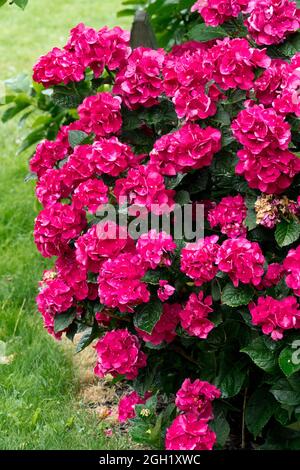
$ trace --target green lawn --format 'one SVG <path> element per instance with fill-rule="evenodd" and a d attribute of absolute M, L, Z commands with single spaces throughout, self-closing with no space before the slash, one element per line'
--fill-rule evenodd
<path fill-rule="evenodd" d="M 126 440 L 104 438 L 102 425 L 76 401 L 77 386 L 71 359 L 61 346 L 44 332 L 41 320 L 35 309 L 34 301 L 38 281 L 47 263 L 37 254 L 32 238 L 33 220 L 37 213 L 33 183 L 24 183 L 29 154 L 16 157 L 16 143 L 19 130 L 14 122 L 4 126 L 0 123 L 0 327 L 0 341 L 6 342 L 8 355 L 14 355 L 10 365 L 0 363 L 0 449 L 81 449 L 126 448 Z M 82 21 L 89 25 L 100 28 L 103 24 L 128 26 L 115 17 L 115 13 L 120 6 L 122 0 L 46 0 L 30 0 L 25 12 L 8 5 L 0 9 L 0 79 L 11 77 L 20 72 L 31 73 L 31 66 L 38 56 L 55 46 L 63 44 L 71 27 Z"/>

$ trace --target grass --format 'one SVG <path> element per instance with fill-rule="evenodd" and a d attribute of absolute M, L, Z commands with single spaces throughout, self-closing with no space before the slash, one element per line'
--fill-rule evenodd
<path fill-rule="evenodd" d="M 0 124 L 0 323 L 0 340 L 6 344 L 6 355 L 12 355 L 12 363 L 0 365 L 0 449 L 81 449 L 126 448 L 126 440 L 117 437 L 108 439 L 103 435 L 103 427 L 96 417 L 86 411 L 77 401 L 76 394 L 78 386 L 76 381 L 71 358 L 43 329 L 41 320 L 35 309 L 34 301 L 38 281 L 47 263 L 37 253 L 32 236 L 33 220 L 37 213 L 33 183 L 24 183 L 24 178 L 27 173 L 27 162 L 29 155 L 15 156 L 18 131 L 14 122 L 7 125 Z M 122 0 L 49 0 L 45 2 L 30 0 L 25 12 L 7 5 L 0 9 L 0 80 L 23 72 L 30 73 L 32 65 L 38 56 L 55 46 L 63 44 L 71 27 L 82 21 L 91 26 L 100 27 L 107 23 L 110 27 L 121 22 L 114 16 Z"/>

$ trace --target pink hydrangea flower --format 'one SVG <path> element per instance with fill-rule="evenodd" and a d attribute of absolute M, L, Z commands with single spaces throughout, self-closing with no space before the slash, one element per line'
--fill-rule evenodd
<path fill-rule="evenodd" d="M 85 233 L 78 238 L 75 244 L 76 250 L 76 258 L 79 264 L 91 272 L 99 272 L 101 266 L 104 261 L 109 258 L 113 258 L 120 254 L 126 247 L 128 247 L 129 240 L 126 228 L 118 225 L 111 221 L 106 222 L 102 222 L 89 228 L 86 233 Z"/>
<path fill-rule="evenodd" d="M 205 23 L 210 26 L 217 26 L 234 17 L 239 17 L 237 16 L 241 13 L 247 12 L 248 0 L 197 0 L 195 4 L 191 7 L 191 12 L 198 11 L 203 18 Z"/>
<path fill-rule="evenodd" d="M 96 320 L 100 325 L 107 326 L 110 324 L 111 320 L 111 318 L 109 314 L 105 312 L 109 312 L 107 310 L 103 310 L 95 313 L 95 318 Z"/>
<path fill-rule="evenodd" d="M 121 28 L 117 26 L 111 29 L 105 27 L 99 30 L 99 33 L 105 45 L 105 59 L 108 69 L 113 71 L 120 68 L 124 67 L 131 52 L 131 48 L 129 47 L 130 37 L 130 32 Z"/>
<path fill-rule="evenodd" d="M 126 379 L 131 380 L 136 378 L 140 369 L 146 366 L 147 357 L 140 349 L 140 344 L 138 338 L 130 333 L 129 333 L 127 329 L 120 329 L 107 332 L 97 343 L 95 347 L 98 357 L 97 364 L 94 370 L 95 374 L 103 378 L 106 374 L 110 374 L 115 377 L 119 375 L 125 375 Z"/>
<path fill-rule="evenodd" d="M 285 79 L 282 87 L 281 94 L 274 99 L 273 106 L 276 111 L 284 115 L 291 113 L 295 113 L 298 118 L 300 115 L 300 96 L 299 92 L 300 82 L 300 53 L 296 53 L 292 58 L 290 64 L 287 65 L 287 69 L 285 75 Z"/>
<path fill-rule="evenodd" d="M 152 395 L 147 392 L 146 393 L 144 397 L 145 398 L 140 397 L 137 392 L 133 391 L 131 393 L 127 394 L 120 399 L 118 406 L 118 418 L 119 422 L 125 422 L 129 419 L 133 419 L 136 415 L 135 410 L 135 405 L 140 404 L 145 404 L 147 400 L 147 399 Z"/>
<path fill-rule="evenodd" d="M 174 205 L 173 197 L 175 194 L 175 190 L 166 190 L 163 176 L 159 173 L 150 167 L 141 165 L 136 168 L 133 168 L 129 170 L 126 178 L 118 179 L 115 184 L 114 193 L 119 202 L 127 198 L 129 205 L 139 206 L 158 215 L 167 212 L 171 211 Z"/>
<path fill-rule="evenodd" d="M 263 267 L 265 260 L 258 242 L 251 242 L 241 236 L 240 238 L 230 239 L 225 240 L 219 249 L 216 260 L 219 269 L 229 275 L 235 287 L 239 286 L 239 282 L 246 284 L 251 284 L 255 286 L 258 286 L 264 273 L 264 269 Z"/>
<path fill-rule="evenodd" d="M 198 416 L 192 413 L 187 413 L 185 414 L 178 415 L 167 430 L 165 444 L 166 450 L 212 450 L 216 440 L 216 435 L 209 427 L 206 420 L 198 419 Z"/>
<path fill-rule="evenodd" d="M 63 254 L 58 257 L 55 264 L 56 270 L 60 278 L 72 289 L 74 297 L 78 300 L 83 300 L 88 297 L 89 291 L 87 280 L 87 271 L 78 263 L 76 259 L 74 250 L 69 250 Z"/>
<path fill-rule="evenodd" d="M 240 194 L 234 197 L 230 196 L 222 198 L 219 204 L 218 204 L 208 212 L 208 220 L 211 227 L 213 228 L 219 225 L 222 233 L 227 235 L 228 237 L 233 238 L 246 235 L 247 230 L 245 225 L 245 221 L 247 214 L 247 208 L 245 204 L 244 199 Z"/>
<path fill-rule="evenodd" d="M 67 187 L 74 188 L 80 183 L 94 176 L 95 172 L 95 166 L 93 162 L 92 155 L 92 145 L 79 145 L 81 146 L 76 146 L 73 152 L 70 156 L 67 161 L 62 168 L 64 176 L 64 183 Z"/>
<path fill-rule="evenodd" d="M 171 262 L 170 254 L 172 254 L 176 248 L 176 245 L 173 240 L 172 236 L 163 231 L 159 232 L 155 229 L 153 229 L 148 232 L 141 235 L 137 242 L 136 247 L 137 252 L 140 256 L 141 260 L 145 263 L 145 266 L 154 269 L 159 265 L 170 266 Z"/>
<path fill-rule="evenodd" d="M 89 212 L 95 214 L 101 205 L 108 203 L 108 188 L 101 179 L 94 178 L 81 183 L 78 186 L 75 190 L 72 197 L 73 205 L 78 209 L 87 208 Z"/>
<path fill-rule="evenodd" d="M 281 43 L 290 34 L 297 31 L 300 26 L 300 13 L 296 3 L 296 2 L 288 0 L 251 0 L 249 6 L 250 16 L 245 20 L 245 24 L 250 34 L 258 45 L 268 45 Z"/>
<path fill-rule="evenodd" d="M 262 105 L 251 105 L 251 102 L 249 107 L 239 112 L 238 116 L 232 123 L 231 127 L 235 138 L 250 151 L 254 154 L 259 154 L 266 148 L 285 150 L 287 149 L 291 140 L 291 136 L 290 125 L 286 122 L 285 122 L 283 117 L 277 114 L 275 110 L 271 108 L 266 108 Z"/>
<path fill-rule="evenodd" d="M 217 109 L 216 104 L 221 96 L 221 92 L 214 86 L 209 87 L 210 90 L 208 94 L 203 86 L 198 86 L 191 88 L 185 87 L 181 87 L 176 91 L 172 100 L 175 106 L 176 113 L 179 119 L 185 118 L 190 121 L 201 119 L 205 119 L 216 114 Z"/>
<path fill-rule="evenodd" d="M 131 253 L 122 253 L 113 259 L 109 259 L 103 263 L 100 269 L 98 280 L 99 292 L 99 296 L 101 303 L 111 308 L 117 308 L 122 312 L 133 312 L 133 308 L 138 305 L 149 301 L 150 295 L 146 284 L 140 280 L 146 272 L 138 255 Z"/>
<path fill-rule="evenodd" d="M 178 304 L 169 304 L 165 303 L 163 306 L 163 312 L 159 320 L 150 334 L 140 329 L 136 329 L 140 337 L 146 342 L 150 342 L 155 345 L 159 345 L 163 342 L 170 343 L 175 339 L 176 335 L 176 328 L 179 322 L 179 313 L 182 307 Z"/>
<path fill-rule="evenodd" d="M 163 302 L 167 301 L 173 294 L 175 291 L 176 290 L 175 287 L 171 286 L 168 282 L 167 280 L 159 280 L 159 287 L 157 293 L 159 299 Z"/>
<path fill-rule="evenodd" d="M 181 256 L 181 271 L 185 273 L 189 277 L 195 281 L 195 285 L 200 286 L 204 283 L 212 280 L 215 276 L 218 270 L 216 266 L 216 257 L 218 252 L 219 246 L 217 243 L 218 239 L 218 236 L 210 236 L 199 240 L 195 243 L 189 243 L 182 249 Z"/>
<path fill-rule="evenodd" d="M 40 177 L 49 169 L 52 169 L 56 163 L 62 160 L 67 157 L 69 147 L 58 141 L 54 141 L 44 140 L 38 144 L 34 155 L 30 161 L 30 170 L 35 173 Z"/>
<path fill-rule="evenodd" d="M 274 59 L 269 67 L 259 76 L 254 83 L 254 88 L 256 96 L 260 103 L 266 106 L 270 106 L 273 102 L 281 93 L 284 88 L 285 83 L 287 76 L 288 63 L 280 59 Z"/>
<path fill-rule="evenodd" d="M 239 150 L 237 154 L 239 161 L 235 169 L 236 173 L 244 176 L 248 183 L 249 187 L 257 189 L 268 194 L 280 194 L 290 186 L 293 180 L 294 176 L 300 172 L 300 159 L 296 157 L 296 155 L 287 150 L 273 149 L 269 148 L 262 151 L 262 153 L 256 154 L 247 149 Z"/>
<path fill-rule="evenodd" d="M 284 268 L 287 273 L 286 279 L 286 283 L 289 288 L 293 289 L 295 295 L 300 296 L 300 245 L 295 249 L 289 250 L 288 254 L 283 263 Z"/>
<path fill-rule="evenodd" d="M 280 281 L 283 277 L 285 272 L 285 268 L 281 264 L 277 263 L 271 263 L 268 267 L 267 271 L 262 281 L 263 287 L 270 288 L 268 287 L 276 286 Z"/>
<path fill-rule="evenodd" d="M 198 295 L 194 293 L 191 294 L 186 305 L 183 310 L 181 310 L 179 314 L 182 327 L 187 331 L 189 335 L 197 337 L 203 339 L 207 338 L 208 334 L 214 327 L 214 323 L 207 318 L 209 314 L 213 312 L 213 309 L 211 308 L 212 302 L 212 297 L 210 296 L 205 297 L 202 290 Z"/>
<path fill-rule="evenodd" d="M 82 23 L 80 23 L 70 31 L 70 35 L 67 43 L 65 49 L 73 54 L 84 69 L 89 67 L 93 70 L 95 78 L 98 78 L 103 72 L 106 62 L 105 52 L 106 52 L 105 44 L 100 35 L 95 29 L 86 26 Z"/>
<path fill-rule="evenodd" d="M 40 203 L 45 207 L 49 206 L 63 198 L 67 198 L 70 193 L 70 188 L 66 186 L 64 176 L 64 172 L 59 169 L 49 169 L 42 175 L 37 183 L 36 188 L 36 196 Z"/>
<path fill-rule="evenodd" d="M 273 340 L 278 340 L 282 339 L 285 330 L 296 328 L 300 328 L 300 312 L 296 297 L 291 296 L 278 300 L 268 296 L 258 298 L 257 305 L 253 302 L 249 304 L 249 308 L 252 319 L 253 325 L 260 325 L 264 334 L 270 334 Z"/>
<path fill-rule="evenodd" d="M 178 409 L 184 412 L 190 412 L 198 416 L 200 419 L 209 420 L 213 419 L 212 401 L 217 398 L 220 398 L 221 392 L 218 388 L 208 382 L 197 379 L 193 382 L 189 379 L 185 379 L 177 393 L 175 403 Z"/>
<path fill-rule="evenodd" d="M 179 172 L 184 173 L 195 169 L 199 169 L 210 165 L 214 154 L 220 150 L 221 146 L 221 132 L 211 127 L 202 128 L 196 124 L 186 124 L 178 130 L 170 134 L 166 134 L 155 142 L 154 148 L 150 154 L 150 163 L 158 169 L 161 174 L 168 175 L 175 175 Z"/>
<path fill-rule="evenodd" d="M 157 50 L 141 47 L 136 47 L 128 58 L 126 64 L 116 75 L 113 92 L 121 96 L 125 105 L 130 109 L 137 109 L 139 106 L 150 107 L 158 103 L 158 98 L 162 92 L 162 82 L 160 75 L 164 59 L 164 51 L 161 49 Z"/>
<path fill-rule="evenodd" d="M 105 136 L 116 133 L 119 131 L 122 125 L 122 120 L 120 111 L 121 109 L 121 98 L 118 96 L 114 96 L 110 93 L 106 92 L 102 92 L 95 95 L 87 97 L 78 108 L 78 113 L 80 118 L 80 122 L 84 130 L 88 133 L 94 132 L 98 136 Z"/>
<path fill-rule="evenodd" d="M 35 220 L 34 235 L 35 243 L 38 249 L 44 257 L 49 257 L 61 254 L 68 248 L 68 244 L 72 239 L 77 238 L 80 233 L 86 226 L 86 219 L 84 211 L 78 211 L 73 207 L 68 205 L 64 205 L 60 203 L 55 203 L 41 211 Z"/>
<path fill-rule="evenodd" d="M 55 316 L 68 310 L 73 304 L 73 293 L 71 288 L 59 277 L 54 277 L 53 279 L 49 279 L 45 282 L 42 283 L 42 289 L 39 293 L 36 299 L 38 309 L 43 317 L 45 329 L 58 340 L 60 338 L 62 333 L 54 333 L 54 322 Z"/>
<path fill-rule="evenodd" d="M 99 174 L 108 174 L 112 176 L 118 176 L 128 168 L 134 160 L 140 158 L 133 154 L 131 147 L 129 145 L 122 143 L 115 137 L 112 137 L 108 139 L 101 138 L 92 145 L 92 162 L 95 168 L 95 171 Z"/>
<path fill-rule="evenodd" d="M 261 49 L 251 48 L 247 40 L 238 38 L 233 39 L 227 38 L 221 40 L 217 40 L 216 45 L 209 50 L 204 61 L 204 65 L 213 69 L 212 77 L 215 82 L 224 90 L 239 88 L 243 90 L 248 90 L 253 87 L 253 83 L 255 76 L 254 72 L 257 67 L 268 68 L 271 63 L 271 59 L 266 54 L 266 49 Z"/>
<path fill-rule="evenodd" d="M 38 83 L 42 83 L 45 88 L 55 85 L 62 84 L 66 85 L 71 82 L 78 82 L 84 79 L 84 69 L 73 54 L 65 50 L 54 48 L 45 55 L 41 56 L 38 61 L 34 66 L 33 71 L 33 80 Z"/>

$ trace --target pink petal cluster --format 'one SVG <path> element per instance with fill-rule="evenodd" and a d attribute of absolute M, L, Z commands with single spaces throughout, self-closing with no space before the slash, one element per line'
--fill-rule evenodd
<path fill-rule="evenodd" d="M 99 297 L 101 302 L 108 307 L 117 308 L 122 312 L 133 312 L 133 308 L 138 305 L 149 301 L 150 295 L 146 285 L 141 279 L 145 273 L 145 270 L 138 255 L 126 252 L 120 254 L 113 259 L 109 259 L 103 263 L 100 269 L 98 280 L 99 292 Z"/>
<path fill-rule="evenodd" d="M 285 330 L 297 328 L 300 328 L 300 312 L 296 297 L 291 296 L 278 300 L 268 296 L 258 298 L 257 305 L 253 302 L 249 304 L 249 309 L 252 319 L 253 324 L 261 326 L 264 334 L 269 335 L 269 333 L 274 341 L 282 339 Z"/>
<path fill-rule="evenodd" d="M 159 232 L 155 229 L 153 229 L 148 232 L 141 235 L 137 242 L 136 247 L 137 252 L 147 268 L 155 269 L 158 265 L 165 266 L 171 266 L 171 260 L 170 256 L 174 251 L 176 249 L 176 245 L 173 240 L 172 236 L 163 231 Z"/>
<path fill-rule="evenodd" d="M 219 249 L 216 260 L 219 270 L 227 273 L 232 281 L 234 286 L 237 287 L 240 282 L 244 284 L 251 284 L 255 286 L 258 286 L 264 273 L 264 266 L 265 259 L 258 243 L 249 241 L 245 238 L 242 237 L 238 238 L 225 240 Z"/>
<path fill-rule="evenodd" d="M 249 6 L 250 16 L 245 20 L 245 24 L 250 34 L 258 45 L 268 45 L 281 43 L 290 34 L 297 31 L 300 26 L 300 11 L 297 7 L 296 2 L 288 0 L 251 0 Z"/>
<path fill-rule="evenodd" d="M 300 115 L 300 96 L 299 92 L 300 82 L 300 74 L 299 70 L 300 66 L 300 53 L 296 53 L 292 58 L 290 64 L 287 64 L 286 69 L 284 76 L 284 82 L 282 87 L 281 94 L 275 98 L 273 102 L 273 106 L 276 111 L 285 115 L 290 113 L 294 113 L 298 118 Z"/>
<path fill-rule="evenodd" d="M 164 80 L 163 85 L 165 94 L 172 99 L 178 117 L 190 120 L 204 119 L 215 114 L 217 109 L 216 104 L 223 96 L 220 90 L 211 82 L 213 69 L 213 63 L 204 62 L 209 52 L 205 50 L 203 46 L 196 47 L 188 48 L 179 54 L 170 53 L 166 57 L 163 69 L 163 74 Z"/>
<path fill-rule="evenodd" d="M 59 277 L 55 277 L 47 280 L 42 284 L 42 289 L 39 293 L 36 300 L 38 308 L 43 317 L 45 327 L 49 333 L 58 338 L 62 335 L 60 334 L 55 334 L 54 329 L 54 319 L 57 314 L 64 312 L 72 306 L 73 302 L 73 293 L 71 288 Z"/>
<path fill-rule="evenodd" d="M 85 227 L 86 225 L 86 221 L 85 212 L 76 210 L 73 206 L 64 205 L 60 203 L 55 203 L 41 211 L 35 220 L 34 235 L 35 243 L 38 249 L 44 257 L 50 257 L 58 255 L 66 250 L 70 241 L 78 236 Z"/>
<path fill-rule="evenodd" d="M 269 148 L 264 150 L 260 153 L 256 154 L 245 148 L 236 152 L 239 160 L 235 170 L 238 175 L 243 175 L 247 181 L 250 188 L 254 188 L 268 194 L 280 194 L 291 185 L 293 179 L 300 171 L 300 159 L 294 154 L 288 150 L 273 149 Z"/>
<path fill-rule="evenodd" d="M 76 259 L 80 265 L 89 271 L 98 273 L 104 260 L 109 258 L 113 258 L 120 254 L 128 245 L 129 240 L 126 228 L 118 225 L 111 221 L 106 222 L 102 222 L 89 228 L 85 233 L 78 238 L 75 244 L 76 252 Z"/>
<path fill-rule="evenodd" d="M 284 266 L 278 263 L 271 263 L 269 265 L 262 281 L 263 287 L 270 288 L 268 287 L 276 286 L 280 281 L 283 277 L 285 273 L 285 269 Z"/>
<path fill-rule="evenodd" d="M 75 254 L 73 250 L 69 250 L 64 253 L 57 258 L 55 265 L 55 267 L 59 277 L 67 284 L 72 291 L 75 299 L 79 300 L 83 300 L 89 296 L 89 287 L 87 281 L 87 271 L 77 262 Z"/>
<path fill-rule="evenodd" d="M 216 435 L 209 427 L 206 420 L 198 419 L 198 416 L 192 413 L 187 413 L 178 415 L 167 430 L 166 437 L 165 446 L 167 450 L 212 450 L 216 440 Z"/>
<path fill-rule="evenodd" d="M 162 92 L 162 82 L 160 75 L 165 56 L 163 50 L 154 50 L 149 48 L 137 47 L 128 58 L 125 66 L 117 73 L 113 92 L 121 96 L 125 105 L 130 109 L 137 109 L 139 106 L 150 107 L 158 103 L 158 98 Z"/>
<path fill-rule="evenodd" d="M 151 394 L 150 394 L 146 392 L 145 396 L 143 398 L 139 396 L 137 392 L 133 391 L 131 393 L 127 394 L 120 399 L 118 406 L 118 418 L 119 422 L 125 422 L 129 419 L 133 419 L 136 415 L 135 410 L 135 405 L 141 404 L 145 404 L 147 400 Z"/>
<path fill-rule="evenodd" d="M 129 169 L 126 178 L 118 179 L 115 184 L 114 193 L 119 202 L 127 198 L 129 205 L 139 206 L 158 215 L 170 211 L 174 205 L 173 197 L 175 193 L 175 190 L 166 190 L 163 176 L 159 173 L 150 167 L 141 165 L 137 167 Z"/>
<path fill-rule="evenodd" d="M 175 403 L 177 407 L 180 411 L 193 413 L 198 415 L 200 419 L 210 420 L 213 419 L 212 401 L 215 399 L 220 398 L 221 394 L 220 390 L 216 387 L 208 382 L 197 379 L 193 382 L 189 379 L 185 379 L 181 386 L 181 388 L 177 391 Z"/>
<path fill-rule="evenodd" d="M 222 198 L 219 204 L 218 204 L 208 212 L 208 220 L 211 227 L 213 228 L 219 225 L 221 232 L 231 238 L 235 238 L 241 236 L 245 236 L 247 231 L 245 224 L 245 220 L 247 215 L 247 208 L 245 204 L 244 199 L 241 195 L 233 196 L 235 197 L 230 196 Z"/>
<path fill-rule="evenodd" d="M 249 107 L 241 111 L 232 123 L 232 130 L 235 138 L 250 151 L 254 154 L 260 154 L 264 149 L 287 150 L 291 139 L 291 135 L 290 126 L 281 115 L 277 114 L 275 110 L 271 108 L 266 108 L 262 105 L 257 105 L 250 102 Z"/>
<path fill-rule="evenodd" d="M 251 48 L 247 40 L 238 38 L 233 40 L 227 37 L 222 40 L 217 40 L 215 45 L 208 51 L 204 64 L 212 69 L 212 79 L 224 90 L 239 88 L 243 90 L 248 90 L 252 88 L 255 77 L 254 71 L 257 67 L 268 68 L 271 63 L 271 59 L 267 55 L 265 49 Z"/>
<path fill-rule="evenodd" d="M 78 108 L 78 112 L 82 128 L 88 133 L 92 132 L 98 136 L 107 136 L 118 132 L 122 126 L 121 109 L 121 98 L 118 96 L 114 96 L 110 93 L 106 92 L 102 92 L 95 95 L 86 97 Z"/>
<path fill-rule="evenodd" d="M 72 198 L 74 207 L 78 209 L 82 209 L 86 207 L 88 211 L 94 214 L 100 208 L 102 204 L 106 204 L 108 201 L 108 188 L 101 179 L 91 178 L 79 184 L 75 190 Z"/>
<path fill-rule="evenodd" d="M 55 164 L 67 157 L 68 151 L 68 145 L 65 145 L 59 141 L 54 141 L 44 140 L 36 146 L 36 150 L 34 155 L 30 161 L 30 170 L 35 173 L 40 177 L 49 169 L 53 168 Z"/>
<path fill-rule="evenodd" d="M 159 320 L 155 325 L 154 328 L 150 334 L 140 329 L 136 329 L 139 335 L 144 341 L 152 343 L 154 345 L 159 345 L 164 342 L 171 343 L 175 339 L 176 335 L 176 328 L 179 322 L 179 314 L 182 307 L 178 304 L 172 304 L 164 303 L 163 308 L 163 312 Z"/>
<path fill-rule="evenodd" d="M 95 347 L 98 357 L 96 366 L 94 370 L 95 374 L 103 378 L 106 374 L 110 374 L 115 377 L 119 375 L 124 375 L 128 380 L 132 380 L 136 378 L 139 372 L 139 369 L 145 367 L 146 365 L 147 356 L 140 350 L 140 344 L 138 338 L 126 329 L 120 329 L 107 332 L 97 343 Z"/>
<path fill-rule="evenodd" d="M 208 319 L 208 315 L 213 312 L 212 305 L 212 297 L 208 296 L 204 298 L 204 294 L 202 290 L 198 295 L 196 293 L 192 293 L 189 298 L 184 308 L 179 313 L 181 325 L 187 331 L 190 336 L 195 336 L 199 338 L 203 339 L 207 338 L 208 334 L 214 327 L 214 323 Z"/>
<path fill-rule="evenodd" d="M 204 283 L 213 279 L 218 271 L 216 264 L 216 259 L 220 245 L 217 244 L 218 236 L 210 236 L 199 240 L 195 243 L 189 243 L 182 249 L 181 256 L 181 271 L 185 273 L 189 277 L 195 281 L 195 285 L 200 286 Z"/>
<path fill-rule="evenodd" d="M 150 163 L 153 167 L 158 168 L 161 174 L 171 176 L 175 175 L 179 172 L 184 173 L 192 170 L 199 169 L 210 165 L 214 154 L 220 150 L 221 146 L 221 132 L 211 127 L 201 128 L 200 125 L 187 123 L 178 130 L 170 134 L 166 134 L 156 141 L 153 149 L 150 155 Z"/>
<path fill-rule="evenodd" d="M 283 265 L 287 275 L 285 280 L 288 287 L 294 290 L 295 295 L 300 296 L 300 245 L 296 248 L 289 251 L 285 260 L 284 261 Z"/>
<path fill-rule="evenodd" d="M 76 27 L 72 29 L 67 43 L 65 49 L 74 54 L 80 64 L 85 68 L 90 67 L 93 71 L 96 78 L 100 77 L 106 65 L 110 70 L 114 70 L 122 65 L 130 53 L 129 42 L 129 32 L 125 31 L 117 27 L 110 30 L 106 27 L 98 31 L 92 28 L 86 27 L 83 23 L 79 23 Z"/>
<path fill-rule="evenodd" d="M 136 160 L 138 161 L 139 157 L 134 155 L 130 146 L 120 142 L 115 136 L 108 139 L 101 138 L 92 145 L 92 151 L 91 158 L 94 169 L 98 174 L 108 174 L 112 176 L 119 176 L 123 172 L 128 169 L 129 166 L 134 166 Z"/>
<path fill-rule="evenodd" d="M 131 51 L 129 45 L 130 33 L 118 27 L 111 29 L 105 27 L 98 31 L 81 23 L 71 30 L 69 39 L 63 49 L 55 48 L 45 55 L 40 57 L 34 68 L 33 78 L 36 82 L 41 83 L 46 87 L 80 81 L 84 79 L 85 68 L 89 67 L 93 70 L 95 78 L 101 77 L 105 67 L 111 70 L 115 70 L 120 67 L 123 67 Z"/>
<path fill-rule="evenodd" d="M 169 284 L 167 280 L 159 280 L 159 287 L 157 291 L 157 295 L 159 299 L 163 302 L 167 301 L 174 293 L 176 289 L 172 286 Z"/>
<path fill-rule="evenodd" d="M 70 189 L 65 183 L 65 176 L 63 170 L 53 168 L 46 171 L 39 179 L 36 186 L 36 196 L 40 203 L 45 207 L 49 206 L 59 201 L 63 198 L 67 198 L 70 193 Z"/>
<path fill-rule="evenodd" d="M 198 11 L 203 18 L 205 23 L 209 26 L 217 26 L 234 17 L 235 18 L 242 12 L 246 12 L 248 4 L 248 0 L 197 0 L 195 4 L 191 7 L 191 12 Z"/>
<path fill-rule="evenodd" d="M 254 88 L 256 96 L 260 103 L 266 106 L 272 105 L 273 101 L 281 94 L 285 86 L 285 82 L 288 74 L 288 63 L 280 59 L 274 59 L 269 67 L 255 80 L 254 84 Z"/>
<path fill-rule="evenodd" d="M 44 85 L 45 88 L 55 85 L 62 84 L 66 85 L 71 82 L 77 82 L 84 79 L 84 69 L 75 56 L 69 52 L 65 50 L 57 48 L 54 48 L 45 55 L 41 56 L 38 61 L 34 66 L 33 80 Z"/>

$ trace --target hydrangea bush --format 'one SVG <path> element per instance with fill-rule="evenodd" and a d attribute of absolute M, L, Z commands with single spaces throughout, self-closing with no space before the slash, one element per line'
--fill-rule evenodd
<path fill-rule="evenodd" d="M 129 33 L 118 28 L 95 30 L 80 24 L 73 29 L 64 49 L 55 48 L 38 60 L 34 67 L 35 88 L 52 108 L 53 116 L 57 116 L 56 107 L 64 110 L 58 119 L 48 118 L 54 136 L 40 142 L 30 161 L 31 172 L 37 176 L 36 195 L 42 207 L 35 221 L 34 236 L 37 248 L 45 258 L 55 257 L 53 268 L 44 273 L 36 301 L 46 329 L 58 340 L 65 334 L 71 340 L 79 333 L 78 352 L 93 343 L 97 356 L 94 373 L 100 377 L 110 374 L 117 380 L 127 380 L 131 389 L 119 402 L 119 421 L 128 421 L 132 438 L 146 446 L 174 450 L 204 450 L 247 447 L 253 449 L 300 448 L 299 428 L 300 416 L 300 307 L 300 249 L 298 241 L 300 235 L 299 82 L 300 55 L 296 50 L 300 13 L 295 2 L 274 0 L 256 1 L 208 0 L 204 2 L 175 2 L 186 21 L 179 25 L 182 31 L 191 22 L 190 39 L 169 49 L 130 48 Z M 175 204 L 204 206 L 204 237 L 195 240 L 175 239 L 174 234 L 150 228 L 135 241 L 122 221 L 124 197 L 129 204 L 128 217 L 133 220 L 132 207 L 138 207 L 142 220 L 170 215 L 173 229 L 179 221 L 171 216 Z M 104 217 L 102 211 L 108 202 L 114 207 L 118 216 L 117 220 Z"/>

